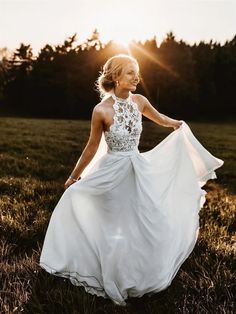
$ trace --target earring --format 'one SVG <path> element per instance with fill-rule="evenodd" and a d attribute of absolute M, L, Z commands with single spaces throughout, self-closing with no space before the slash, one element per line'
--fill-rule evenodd
<path fill-rule="evenodd" d="M 118 86 L 119 85 L 119 81 L 116 81 L 116 85 Z"/>

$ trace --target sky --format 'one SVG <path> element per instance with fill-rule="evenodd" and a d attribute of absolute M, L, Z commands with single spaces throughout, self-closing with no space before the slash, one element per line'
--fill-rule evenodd
<path fill-rule="evenodd" d="M 81 43 L 91 36 L 93 30 L 97 27 L 101 40 L 105 43 L 111 40 L 124 44 L 133 39 L 142 41 L 156 37 L 159 45 L 169 31 L 173 31 L 177 40 L 181 39 L 190 44 L 203 40 L 208 41 L 212 39 L 223 44 L 227 40 L 231 40 L 236 33 L 236 0 L 113 0 L 9 0 L 0 0 L 0 48 L 7 47 L 11 50 L 18 48 L 21 42 L 32 45 L 34 55 L 47 44 L 55 45 L 62 44 L 66 38 L 77 32 L 77 43 Z"/>

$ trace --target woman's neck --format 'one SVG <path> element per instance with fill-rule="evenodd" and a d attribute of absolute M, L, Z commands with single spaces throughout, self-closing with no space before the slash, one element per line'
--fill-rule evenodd
<path fill-rule="evenodd" d="M 124 90 L 119 90 L 118 88 L 114 88 L 114 91 L 113 91 L 116 97 L 123 99 L 127 99 L 130 95 L 131 94 L 130 91 Z"/>

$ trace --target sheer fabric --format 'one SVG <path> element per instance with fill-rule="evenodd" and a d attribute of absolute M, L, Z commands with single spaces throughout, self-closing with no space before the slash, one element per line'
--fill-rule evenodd
<path fill-rule="evenodd" d="M 140 153 L 138 147 L 142 127 L 141 114 L 130 96 L 126 100 L 117 98 L 113 93 L 114 103 L 114 121 L 109 130 L 102 135 L 98 150 L 93 159 L 82 174 L 82 179 L 70 186 L 62 195 L 51 216 L 46 233 L 40 258 L 40 266 L 51 274 L 69 279 L 73 285 L 83 286 L 86 292 L 107 298 L 120 305 L 126 305 L 125 300 L 129 297 L 140 297 L 146 294 L 151 295 L 168 287 L 183 263 L 193 250 L 199 234 L 199 212 L 204 204 L 206 192 L 202 187 L 208 180 L 216 178 L 215 170 L 223 165 L 223 160 L 215 157 L 198 141 L 185 120 L 180 128 L 172 132 L 162 141 L 152 149 L 146 152 Z"/>

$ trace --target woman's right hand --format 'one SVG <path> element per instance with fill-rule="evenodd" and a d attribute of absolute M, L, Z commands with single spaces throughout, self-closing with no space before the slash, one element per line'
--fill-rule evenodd
<path fill-rule="evenodd" d="M 76 182 L 81 179 L 81 178 L 80 176 L 77 180 L 77 181 L 73 180 L 72 178 L 68 178 L 64 185 L 64 189 L 66 190 L 70 185 Z"/>

